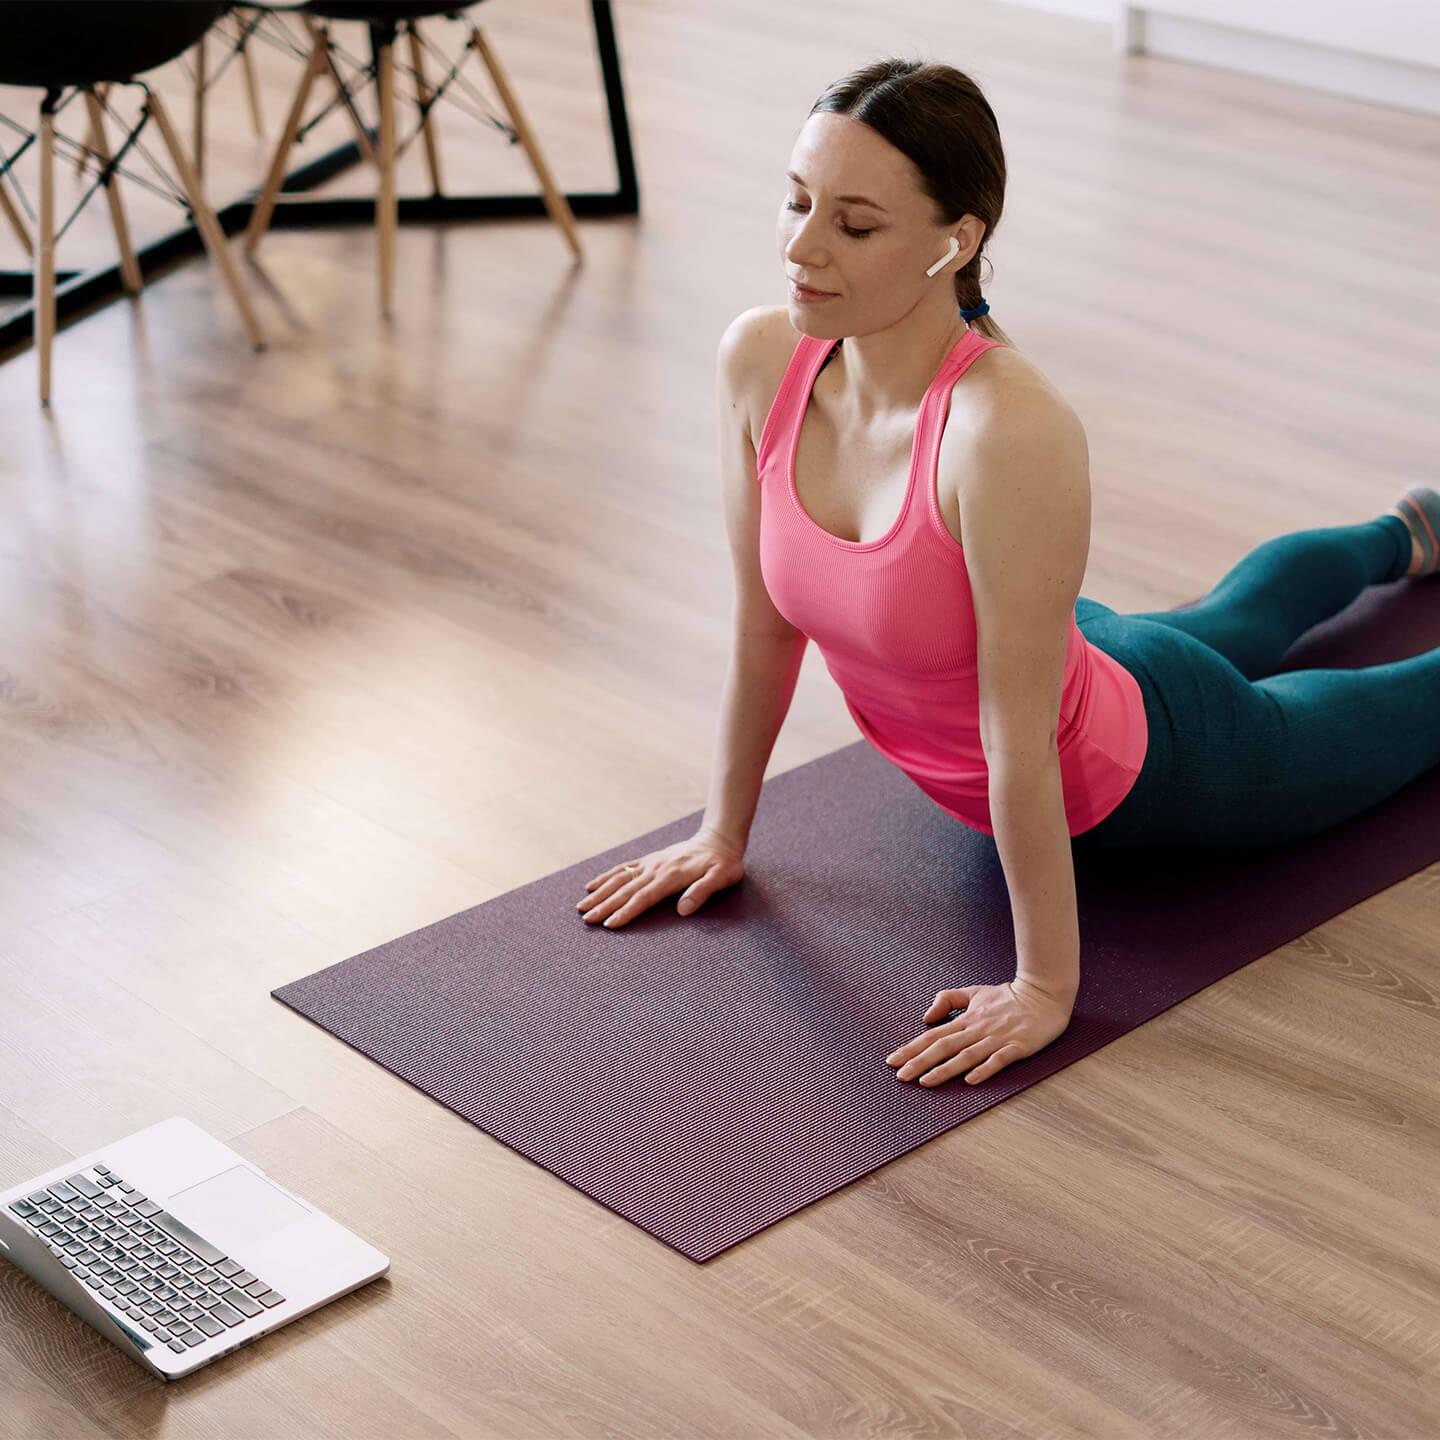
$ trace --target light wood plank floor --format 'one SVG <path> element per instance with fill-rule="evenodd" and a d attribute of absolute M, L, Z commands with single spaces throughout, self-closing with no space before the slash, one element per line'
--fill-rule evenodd
<path fill-rule="evenodd" d="M 0 704 L 0 1178 L 6 1185 L 175 1111 L 187 1114 L 393 1255 L 390 1276 L 167 1390 L 9 1266 L 0 1266 L 0 1435 L 8 1437 L 361 1435 L 538 1436 L 1419 1437 L 1440 1434 L 1440 1230 L 1436 1219 L 1440 866 L 1395 886 L 977 1119 L 698 1268 L 276 1003 L 269 989 L 568 864 L 704 804 L 729 636 L 731 581 L 713 441 L 716 341 L 740 309 L 784 300 L 774 227 L 791 140 L 828 80 L 885 52 L 940 57 L 974 73 L 1000 115 L 1012 178 L 986 289 L 1000 323 L 1074 403 L 1091 439 L 1095 528 L 1085 593 L 1125 611 L 1176 604 L 1203 592 L 1248 549 L 1281 531 L 1373 517 L 1407 484 L 1437 477 L 1436 120 L 1192 66 L 1115 55 L 1106 26 L 993 3 L 857 5 L 625 0 L 616 17 L 643 191 L 641 217 L 584 222 L 580 267 L 546 220 L 400 230 L 396 322 L 378 317 L 372 230 L 274 231 L 245 273 L 272 344 L 254 355 L 212 265 L 197 257 L 57 335 L 53 411 L 39 410 L 33 350 L 0 364 L 5 649 Z M 566 189 L 612 183 L 587 7 L 579 0 L 495 1 L 483 18 Z M 855 741 L 855 732 L 813 646 L 770 774 Z M 266 157 L 233 70 L 212 98 L 207 183 L 219 202 L 258 180 Z M 519 150 L 463 114 L 444 114 L 447 185 L 531 189 Z M 98 199 L 61 243 L 62 264 L 109 260 L 109 225 Z M 297 69 L 262 53 L 267 129 L 277 132 Z M 160 201 L 130 187 L 142 240 L 176 223 Z M 166 66 L 157 82 L 185 118 L 185 73 Z M 402 189 L 426 189 L 419 146 L 405 157 Z M 0 109 L 31 119 L 38 92 L 10 91 Z M 328 189 L 374 193 L 360 170 Z"/>

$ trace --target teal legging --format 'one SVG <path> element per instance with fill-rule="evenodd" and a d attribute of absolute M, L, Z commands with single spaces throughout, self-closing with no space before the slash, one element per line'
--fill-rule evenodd
<path fill-rule="evenodd" d="M 1268 849 L 1308 837 L 1377 804 L 1440 762 L 1440 647 L 1399 661 L 1356 668 L 1316 668 L 1273 673 L 1290 645 L 1310 627 L 1342 610 L 1369 585 L 1399 580 L 1411 561 L 1411 535 L 1400 517 L 1388 514 L 1368 522 L 1289 533 L 1267 541 L 1242 558 L 1203 600 L 1184 610 L 1120 614 L 1082 595 L 1076 600 L 1076 623 L 1088 640 L 1126 665 L 1141 686 L 1151 733 L 1141 774 L 1120 805 L 1097 825 L 1072 837 L 1076 851 L 1136 846 L 1173 847 L 1229 853 Z"/>

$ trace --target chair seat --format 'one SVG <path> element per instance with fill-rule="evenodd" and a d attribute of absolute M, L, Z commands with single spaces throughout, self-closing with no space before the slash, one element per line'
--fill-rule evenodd
<path fill-rule="evenodd" d="M 446 3 L 437 3 L 433 0 L 376 0 L 354 0 L 351 4 L 344 0 L 313 0 L 302 8 L 317 18 L 336 20 L 354 20 L 372 22 L 415 20 L 441 14 L 453 15 L 468 8 L 479 0 L 450 0 Z"/>
<path fill-rule="evenodd" d="M 85 0 L 0 0 L 0 84 L 46 87 L 64 87 L 126 80 L 175 58 L 195 44 L 230 6 L 225 0 Z"/>

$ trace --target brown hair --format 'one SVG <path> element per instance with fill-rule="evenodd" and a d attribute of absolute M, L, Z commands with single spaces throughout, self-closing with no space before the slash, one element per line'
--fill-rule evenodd
<path fill-rule="evenodd" d="M 936 224 L 954 224 L 969 212 L 985 223 L 984 237 L 973 258 L 953 276 L 957 305 L 972 309 L 982 298 L 979 263 L 1002 214 L 1007 169 L 994 113 L 975 81 L 959 70 L 943 63 L 888 57 L 855 70 L 829 85 L 809 111 L 844 114 L 871 127 L 914 163 L 924 192 L 934 201 Z M 986 337 L 1013 344 L 990 312 L 969 323 Z"/>

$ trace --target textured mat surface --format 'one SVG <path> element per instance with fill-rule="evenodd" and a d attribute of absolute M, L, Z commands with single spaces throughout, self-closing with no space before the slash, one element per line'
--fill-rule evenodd
<path fill-rule="evenodd" d="M 693 1260 L 703 1261 L 1059 1070 L 1247 963 L 1440 858 L 1440 767 L 1362 816 L 1277 856 L 1235 861 L 1151 854 L 1138 862 L 1100 853 L 1076 859 L 1083 979 L 1069 1029 L 1051 1045 L 971 1087 L 958 1077 L 931 1089 L 897 1079 L 884 1057 L 923 1029 L 922 1015 L 942 988 L 1012 979 L 1015 943 L 1005 881 L 993 840 L 947 817 L 862 740 L 765 782 L 742 881 L 687 918 L 675 915 L 674 896 L 613 933 L 585 923 L 575 907 L 589 878 L 609 866 L 693 833 L 701 811 L 270 992 L 279 999 L 536 1163 Z M 1382 663 L 1440 645 L 1440 581 L 1375 587 L 1292 647 L 1281 669 Z"/>

